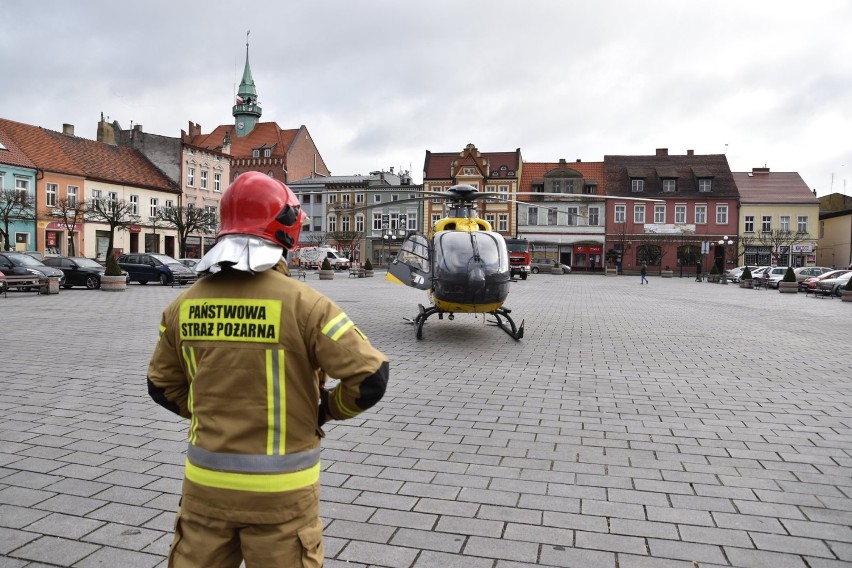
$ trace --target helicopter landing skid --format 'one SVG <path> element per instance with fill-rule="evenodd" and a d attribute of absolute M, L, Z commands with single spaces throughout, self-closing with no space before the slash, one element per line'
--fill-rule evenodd
<path fill-rule="evenodd" d="M 496 321 L 491 324 L 498 326 L 515 340 L 520 340 L 524 334 L 524 322 L 522 322 L 518 328 L 512 318 L 508 314 L 512 311 L 504 308 L 500 308 L 489 313 L 495 316 Z M 413 323 L 416 327 L 416 335 L 417 339 L 422 339 L 422 329 L 425 322 L 431 315 L 438 314 L 439 319 L 442 319 L 445 312 L 434 306 L 427 308 L 420 304 L 418 304 L 419 312 L 414 319 L 404 318 L 408 323 Z M 448 319 L 453 320 L 455 315 L 450 312 Z M 505 318 L 505 324 L 500 317 Z"/>
<path fill-rule="evenodd" d="M 490 323 L 497 326 L 517 341 L 524 337 L 524 320 L 517 328 L 515 323 L 509 314 L 511 310 L 502 307 L 489 313 L 495 317 L 495 321 Z M 506 319 L 506 323 L 501 320 L 501 316 Z M 509 327 L 505 326 L 508 322 Z"/>

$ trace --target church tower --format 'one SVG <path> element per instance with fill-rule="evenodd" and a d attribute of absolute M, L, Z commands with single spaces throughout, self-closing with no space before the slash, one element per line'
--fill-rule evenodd
<path fill-rule="evenodd" d="M 257 124 L 262 113 L 262 109 L 257 102 L 257 94 L 250 67 L 249 60 L 249 49 L 248 36 L 250 32 L 247 32 L 246 55 L 245 68 L 236 98 L 236 103 L 233 107 L 232 114 L 235 118 L 235 129 L 237 138 L 245 136 L 251 132 Z"/>

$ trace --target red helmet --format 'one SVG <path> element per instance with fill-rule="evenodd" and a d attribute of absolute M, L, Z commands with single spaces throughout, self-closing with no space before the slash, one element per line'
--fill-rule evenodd
<path fill-rule="evenodd" d="M 300 208 L 298 199 L 285 184 L 262 173 L 253 171 L 241 174 L 225 191 L 220 202 L 221 227 L 218 236 L 241 234 L 253 235 L 268 240 L 289 250 L 297 245 L 302 225 L 306 215 Z"/>

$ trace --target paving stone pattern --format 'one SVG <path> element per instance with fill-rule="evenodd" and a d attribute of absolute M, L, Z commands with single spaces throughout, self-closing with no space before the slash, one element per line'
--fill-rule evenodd
<path fill-rule="evenodd" d="M 480 317 L 429 318 L 421 342 L 402 317 L 413 317 L 427 294 L 386 282 L 378 270 L 376 278 L 320 281 L 311 273 L 306 283 L 333 297 L 375 344 L 390 356 L 392 377 L 385 399 L 362 417 L 328 426 L 322 457 L 322 509 L 328 568 L 513 568 L 532 566 L 600 568 L 709 568 L 714 566 L 832 568 L 852 565 L 852 303 L 656 276 L 640 287 L 638 276 L 540 275 L 512 284 L 507 305 L 518 320 L 526 320 L 526 336 L 518 343 Z M 182 290 L 178 288 L 132 285 L 123 294 L 72 289 L 48 297 L 12 292 L 0 302 L 0 385 L 0 567 L 49 566 L 164 567 L 179 495 L 187 424 L 149 401 L 145 385 L 146 365 L 155 341 L 161 309 Z"/>

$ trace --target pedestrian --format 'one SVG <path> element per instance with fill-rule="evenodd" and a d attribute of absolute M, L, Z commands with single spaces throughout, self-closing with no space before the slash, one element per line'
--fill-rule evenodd
<path fill-rule="evenodd" d="M 641 266 L 640 273 L 641 274 L 640 285 L 649 284 L 649 282 L 646 276 L 647 276 L 647 264 L 643 262 Z"/>
<path fill-rule="evenodd" d="M 594 257 L 592 257 L 590 261 L 590 264 L 591 272 L 594 272 L 595 268 L 596 262 Z"/>
<path fill-rule="evenodd" d="M 702 282 L 703 278 L 702 271 L 702 263 L 698 260 L 696 267 L 696 281 L 701 282 Z"/>
<path fill-rule="evenodd" d="M 203 276 L 163 311 L 158 341 L 148 367 L 148 392 L 155 402 L 190 421 L 181 503 L 168 562 L 170 568 L 237 568 L 244 559 L 246 568 L 321 567 L 325 558 L 319 513 L 320 443 L 325 421 L 350 419 L 376 404 L 385 393 L 389 372 L 388 361 L 334 302 L 312 288 L 289 277 L 284 254 L 296 247 L 304 216 L 297 198 L 283 183 L 256 171 L 241 174 L 225 191 L 220 202 L 221 223 L 217 242 L 195 267 Z M 340 380 L 332 389 L 324 387 L 328 376 Z"/>

